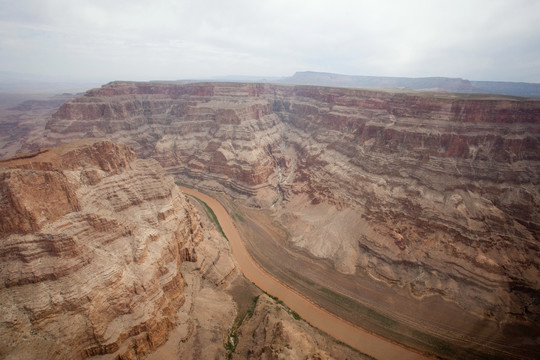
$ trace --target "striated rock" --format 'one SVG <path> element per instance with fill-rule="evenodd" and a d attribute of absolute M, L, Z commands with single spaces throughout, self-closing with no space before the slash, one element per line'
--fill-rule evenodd
<path fill-rule="evenodd" d="M 338 271 L 350 274 L 364 272 L 391 285 L 409 288 L 413 297 L 439 295 L 472 313 L 504 322 L 516 320 L 538 322 L 540 318 L 539 290 L 540 268 L 540 194 L 538 182 L 540 171 L 540 101 L 516 98 L 384 92 L 353 89 L 259 84 L 171 84 L 115 82 L 91 91 L 63 105 L 47 125 L 47 142 L 51 144 L 86 136 L 104 136 L 131 145 L 140 156 L 154 158 L 179 180 L 239 194 L 254 195 L 247 201 L 256 206 L 274 206 L 277 215 L 291 230 L 291 243 L 308 250 L 317 257 L 331 259 Z"/>
<path fill-rule="evenodd" d="M 184 172 L 196 178 L 221 181 L 244 192 L 253 192 L 253 188 L 265 183 L 270 175 L 275 171 L 275 161 L 271 152 L 282 136 L 285 127 L 273 110 L 273 106 L 263 94 L 269 95 L 273 90 L 263 86 L 240 86 L 233 84 L 217 87 L 213 84 L 176 86 L 148 83 L 125 83 L 117 82 L 94 90 L 65 104 L 53 115 L 53 119 L 47 125 L 49 145 L 62 141 L 91 136 L 105 136 L 131 146 L 142 156 L 155 158 L 165 167 L 176 167 L 176 172 Z"/>
<path fill-rule="evenodd" d="M 2 264 L 0 273 L 0 358 L 22 358 L 79 359 L 102 354 L 113 354 L 124 359 L 141 357 L 165 342 L 171 329 L 176 326 L 177 311 L 184 301 L 184 279 L 180 270 L 182 262 L 196 259 L 195 247 L 204 238 L 199 218 L 189 202 L 155 160 L 139 160 L 130 148 L 103 140 L 84 140 L 72 144 L 0 163 L 0 260 Z"/>
<path fill-rule="evenodd" d="M 139 160 L 129 147 L 98 139 L 89 139 L 0 162 L 1 226 L 0 267 L 0 357 L 8 359 L 33 358 L 82 359 L 96 356 L 101 359 L 155 359 L 179 357 L 189 359 L 226 358 L 225 344 L 237 315 L 237 305 L 227 288 L 240 275 L 228 244 L 206 217 L 200 220 L 195 209 L 154 160 Z M 259 304 L 252 319 L 241 329 L 248 335 L 255 327 L 259 333 L 266 327 L 284 326 L 284 334 L 292 339 L 296 337 L 294 354 L 310 354 L 311 358 L 362 358 L 351 350 L 334 342 L 305 323 L 292 318 L 284 307 L 265 297 Z M 247 335 L 241 338 L 243 348 L 255 349 L 260 346 L 284 353 L 282 343 L 270 338 L 259 338 L 251 344 Z M 265 318 L 265 323 L 258 323 L 258 318 Z"/>

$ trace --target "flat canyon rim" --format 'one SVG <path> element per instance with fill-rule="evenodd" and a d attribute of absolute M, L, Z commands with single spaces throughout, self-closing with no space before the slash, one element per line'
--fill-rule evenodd
<path fill-rule="evenodd" d="M 370 333 L 359 327 L 323 309 L 261 268 L 250 255 L 245 246 L 242 239 L 229 214 L 221 203 L 212 197 L 195 189 L 179 186 L 182 191 L 203 201 L 214 211 L 226 236 L 229 240 L 232 252 L 242 271 L 247 278 L 269 294 L 277 297 L 309 323 L 337 339 L 362 352 L 379 359 L 425 359 L 425 356 Z"/>

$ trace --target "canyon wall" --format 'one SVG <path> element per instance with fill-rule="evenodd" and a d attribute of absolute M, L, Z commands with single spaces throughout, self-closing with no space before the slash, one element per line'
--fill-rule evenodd
<path fill-rule="evenodd" d="M 184 301 L 184 279 L 180 269 L 184 261 L 197 261 L 196 248 L 203 238 L 200 220 L 190 203 L 156 161 L 151 159 L 137 159 L 135 153 L 125 145 L 117 145 L 105 140 L 84 140 L 65 146 L 0 162 L 0 298 L 0 358 L 23 358 L 78 359 L 113 353 L 125 359 L 141 357 L 166 341 L 169 333 L 177 324 L 177 312 Z"/>
<path fill-rule="evenodd" d="M 291 243 L 307 250 L 316 257 L 330 259 L 338 271 L 349 274 L 364 273 L 393 285 L 408 288 L 413 296 L 439 295 L 472 313 L 502 322 L 514 320 L 536 322 L 540 319 L 540 249 L 540 194 L 538 185 L 540 170 L 540 101 L 515 98 L 375 91 L 340 88 L 221 83 L 185 84 L 115 82 L 93 90 L 63 105 L 48 122 L 45 146 L 77 138 L 103 136 L 128 144 L 141 156 L 154 158 L 179 180 L 214 189 L 229 191 L 253 205 L 274 208 L 277 217 L 290 231 Z"/>
<path fill-rule="evenodd" d="M 272 90 L 263 86 L 216 86 L 212 84 L 189 86 L 174 86 L 154 84 L 113 83 L 99 89 L 91 90 L 85 95 L 63 105 L 47 125 L 49 144 L 55 144 L 66 139 L 74 139 L 92 136 L 108 137 L 131 146 L 142 156 L 155 158 L 166 168 L 178 167 L 174 172 L 185 173 L 200 179 L 213 179 L 244 192 L 253 193 L 253 189 L 265 184 L 269 176 L 276 170 L 271 151 L 280 143 L 285 127 L 269 102 L 267 96 Z"/>
<path fill-rule="evenodd" d="M 23 154 L 0 162 L 0 317 L 0 358 L 5 359 L 142 359 L 158 359 L 169 358 L 198 359 L 254 356 L 258 358 L 288 354 L 293 343 L 294 353 L 313 358 L 368 358 L 326 336 L 291 314 L 289 309 L 264 295 L 257 301 L 261 291 L 241 276 L 228 243 L 208 216 L 198 217 L 207 211 L 202 203 L 189 201 L 154 159 L 138 159 L 131 148 L 102 139 L 86 139 L 46 150 Z M 239 314 L 244 321 L 242 326 L 234 322 Z"/>

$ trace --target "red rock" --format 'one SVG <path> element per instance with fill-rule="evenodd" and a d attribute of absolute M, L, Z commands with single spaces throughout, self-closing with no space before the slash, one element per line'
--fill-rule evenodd
<path fill-rule="evenodd" d="M 351 220 L 338 231 L 356 236 L 325 236 L 338 232 L 329 224 L 326 233 L 316 221 L 312 224 L 301 245 L 318 256 L 330 258 L 341 271 L 352 273 L 360 269 L 391 283 L 409 287 L 418 296 L 438 294 L 473 313 L 503 319 L 539 318 L 538 306 L 528 306 L 539 284 L 540 192 L 540 101 L 507 97 L 374 91 L 346 88 L 217 83 L 174 84 L 116 82 L 92 91 L 63 105 L 47 125 L 47 142 L 51 144 L 87 136 L 105 136 L 132 146 L 139 155 L 156 159 L 174 176 L 184 181 L 256 196 L 251 202 L 260 206 L 270 205 L 276 197 L 291 201 L 305 194 L 313 206 L 330 206 L 341 211 L 353 211 L 367 223 L 364 228 Z M 309 221 L 309 217 L 286 205 L 282 212 L 293 212 L 298 221 Z M 502 295 L 493 296 L 492 288 L 500 289 Z M 402 267 L 404 261 L 414 265 Z"/>
<path fill-rule="evenodd" d="M 119 357 L 140 358 L 165 342 L 171 329 L 176 326 L 177 312 L 184 301 L 184 279 L 179 266 L 185 261 L 197 261 L 195 247 L 203 238 L 201 225 L 197 214 L 185 197 L 156 161 L 138 159 L 130 148 L 103 140 L 91 139 L 0 163 L 0 262 L 0 296 L 2 300 L 0 334 L 2 356 L 61 359 L 78 359 L 120 351 Z"/>

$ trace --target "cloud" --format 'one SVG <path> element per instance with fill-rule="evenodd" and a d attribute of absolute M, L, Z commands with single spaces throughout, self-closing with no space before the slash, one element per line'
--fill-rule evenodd
<path fill-rule="evenodd" d="M 540 81 L 540 2 L 491 0 L 463 1 L 293 1 L 249 1 L 241 0 L 219 1 L 143 1 L 21 0 L 16 2 L 0 0 L 0 70 L 40 73 L 60 77 L 97 78 L 101 81 L 116 79 L 132 79 L 136 80 L 189 78 L 235 74 L 268 76 L 289 75 L 298 70 L 313 70 L 364 75 L 412 76 L 449 76 L 491 80 Z"/>

